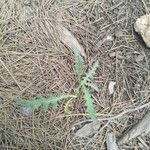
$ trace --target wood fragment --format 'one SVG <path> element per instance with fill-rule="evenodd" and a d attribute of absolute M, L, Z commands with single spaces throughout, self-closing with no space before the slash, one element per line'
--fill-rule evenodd
<path fill-rule="evenodd" d="M 107 150 L 119 150 L 118 146 L 116 142 L 116 138 L 114 134 L 115 133 L 108 133 L 106 137 Z"/>
<path fill-rule="evenodd" d="M 122 136 L 118 143 L 120 144 L 118 145 L 120 145 L 127 142 L 132 139 L 138 137 L 136 136 L 143 135 L 141 136 L 146 135 L 150 132 L 150 112 L 148 113 L 147 113 L 143 119 L 137 124 L 130 129 L 132 130 L 130 130 Z"/>

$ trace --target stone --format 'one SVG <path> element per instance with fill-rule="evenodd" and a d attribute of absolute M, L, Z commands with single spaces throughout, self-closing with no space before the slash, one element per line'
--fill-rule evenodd
<path fill-rule="evenodd" d="M 21 107 L 20 110 L 21 114 L 25 116 L 30 116 L 33 112 L 33 110 L 29 107 Z"/>
<path fill-rule="evenodd" d="M 123 59 L 123 57 L 121 51 L 116 51 L 118 52 L 113 52 L 109 53 L 109 57 L 112 58 L 118 57 L 116 58 L 118 59 Z"/>
<path fill-rule="evenodd" d="M 139 33 L 142 37 L 147 46 L 150 47 L 150 14 L 142 16 L 141 17 L 137 19 L 134 25 L 135 31 Z"/>

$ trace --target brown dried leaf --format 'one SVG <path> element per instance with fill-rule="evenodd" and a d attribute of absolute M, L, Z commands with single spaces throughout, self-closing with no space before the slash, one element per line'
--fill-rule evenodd
<path fill-rule="evenodd" d="M 56 26 L 58 30 L 58 33 L 60 37 L 60 39 L 64 45 L 68 46 L 69 48 L 78 50 L 82 56 L 86 58 L 86 55 L 84 49 L 79 43 L 73 34 L 67 29 L 61 25 L 60 24 Z"/>

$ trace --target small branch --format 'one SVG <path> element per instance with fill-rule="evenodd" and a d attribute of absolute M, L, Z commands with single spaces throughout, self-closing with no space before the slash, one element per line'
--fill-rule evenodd
<path fill-rule="evenodd" d="M 101 121 L 110 121 L 120 118 L 128 113 L 134 112 L 135 111 L 140 110 L 146 107 L 150 106 L 150 102 L 147 103 L 142 105 L 138 107 L 130 109 L 127 109 L 120 113 L 111 117 L 99 118 L 96 120 Z M 81 124 L 88 121 L 93 121 L 90 119 L 82 121 L 81 121 L 75 124 L 76 125 Z"/>

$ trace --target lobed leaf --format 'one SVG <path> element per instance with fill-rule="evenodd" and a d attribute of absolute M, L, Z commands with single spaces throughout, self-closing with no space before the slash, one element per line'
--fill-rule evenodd
<path fill-rule="evenodd" d="M 45 110 L 47 110 L 50 104 L 51 105 L 56 107 L 58 102 L 59 101 L 63 99 L 64 99 L 72 97 L 76 97 L 77 96 L 66 94 L 62 94 L 48 98 L 44 98 L 32 99 L 27 100 L 19 99 L 16 100 L 16 104 L 19 105 L 26 107 L 30 107 L 33 111 L 39 108 L 40 107 L 41 107 Z"/>
<path fill-rule="evenodd" d="M 96 84 L 87 82 L 86 81 L 85 85 L 93 89 L 97 92 L 99 92 L 99 89 Z"/>
<path fill-rule="evenodd" d="M 75 55 L 76 58 L 75 59 L 76 62 L 75 63 L 76 72 L 78 77 L 79 83 L 81 81 L 81 77 L 83 73 L 83 61 L 80 55 L 77 56 Z"/>
<path fill-rule="evenodd" d="M 84 84 L 85 84 L 90 81 L 91 81 L 91 80 L 93 77 L 95 73 L 97 68 L 98 68 L 99 63 L 100 62 L 96 61 L 86 75 L 86 76 L 82 82 Z"/>
<path fill-rule="evenodd" d="M 92 97 L 88 89 L 83 85 L 82 87 L 84 95 L 84 98 L 86 102 L 86 108 L 87 106 L 86 110 L 89 114 L 92 120 L 96 120 L 96 112 L 94 106 Z"/>

